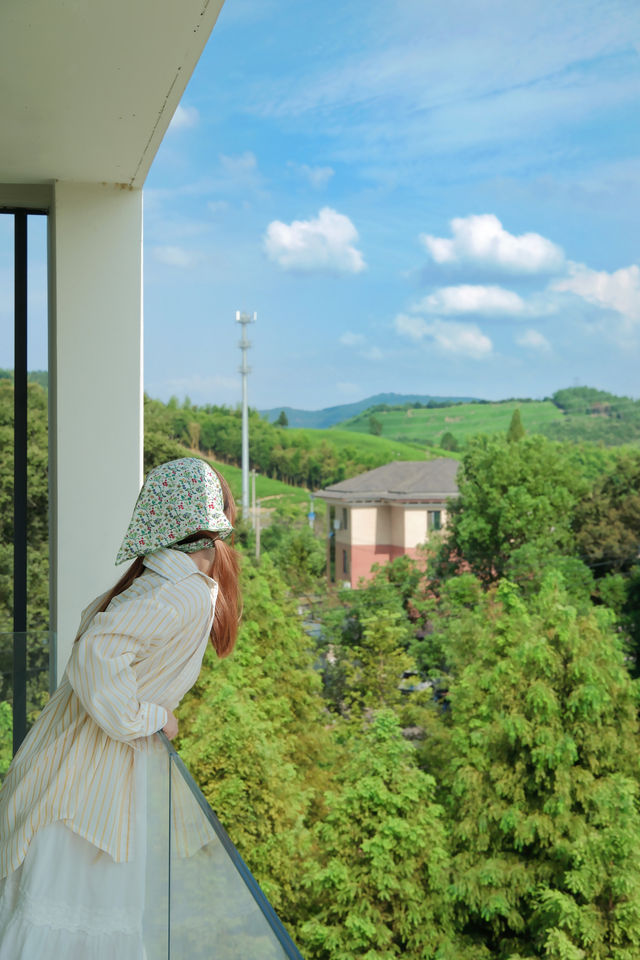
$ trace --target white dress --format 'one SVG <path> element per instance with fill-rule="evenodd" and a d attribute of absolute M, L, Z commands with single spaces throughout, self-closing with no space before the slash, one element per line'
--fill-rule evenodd
<path fill-rule="evenodd" d="M 47 957 L 62 960 L 151 960 L 144 946 L 144 931 L 147 860 L 146 851 L 146 753 L 142 750 L 136 754 L 135 790 L 135 853 L 131 861 L 119 863 L 75 833 L 62 821 L 52 822 L 35 833 L 23 863 L 0 882 L 0 960 L 42 960 Z"/>

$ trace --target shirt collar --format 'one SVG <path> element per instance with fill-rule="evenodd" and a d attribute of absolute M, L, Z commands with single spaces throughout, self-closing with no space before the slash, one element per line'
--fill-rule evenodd
<path fill-rule="evenodd" d="M 178 582 L 194 574 L 200 575 L 212 586 L 218 584 L 199 569 L 188 554 L 166 548 L 162 548 L 151 554 L 144 556 L 144 566 L 174 582 Z"/>

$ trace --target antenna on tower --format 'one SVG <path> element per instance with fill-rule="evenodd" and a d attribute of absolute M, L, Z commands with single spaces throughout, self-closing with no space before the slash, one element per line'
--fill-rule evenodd
<path fill-rule="evenodd" d="M 238 345 L 241 349 L 242 361 L 239 370 L 242 376 L 242 492 L 241 513 L 245 520 L 249 515 L 249 434 L 248 411 L 248 375 L 251 371 L 247 361 L 247 351 L 252 345 L 247 338 L 246 331 L 247 324 L 257 321 L 257 312 L 252 315 L 236 311 L 236 322 L 241 325 L 242 335 Z"/>

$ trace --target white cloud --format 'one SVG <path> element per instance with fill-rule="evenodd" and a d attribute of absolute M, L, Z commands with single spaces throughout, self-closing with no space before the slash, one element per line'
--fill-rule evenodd
<path fill-rule="evenodd" d="M 603 309 L 617 312 L 624 322 L 624 326 L 628 332 L 640 324 L 640 269 L 637 264 L 611 272 L 593 270 L 580 263 L 570 262 L 568 276 L 557 280 L 551 285 L 554 291 L 573 293 L 587 302 Z"/>
<path fill-rule="evenodd" d="M 468 285 L 444 287 L 425 297 L 412 308 L 417 312 L 442 315 L 477 314 L 490 316 L 501 315 L 519 315 L 526 312 L 527 307 L 523 299 L 516 293 L 498 286 Z"/>
<path fill-rule="evenodd" d="M 252 151 L 247 151 L 238 155 L 220 155 L 220 163 L 224 171 L 235 176 L 251 173 L 257 170 L 257 159 L 255 155 Z"/>
<path fill-rule="evenodd" d="M 538 351 L 542 353 L 547 353 L 551 351 L 551 346 L 547 338 L 537 330 L 533 329 L 528 329 L 516 338 L 517 344 L 521 346 L 534 351 Z"/>
<path fill-rule="evenodd" d="M 175 245 L 166 245 L 153 247 L 153 255 L 159 262 L 172 267 L 183 268 L 187 268 L 192 266 L 199 260 L 199 255 L 182 247 Z"/>
<path fill-rule="evenodd" d="M 199 121 L 199 112 L 195 107 L 189 106 L 183 106 L 179 104 L 174 114 L 169 126 L 169 130 L 181 130 L 195 127 Z"/>
<path fill-rule="evenodd" d="M 326 206 L 320 210 L 317 218 L 304 221 L 294 221 L 290 224 L 275 220 L 269 224 L 263 241 L 267 256 L 285 270 L 302 271 L 326 270 L 348 273 L 358 273 L 367 268 L 362 254 L 354 245 L 358 239 L 358 233 L 352 221 L 346 216 Z"/>
<path fill-rule="evenodd" d="M 326 186 L 329 181 L 333 176 L 335 171 L 330 166 L 318 167 L 310 167 L 303 165 L 302 170 L 308 178 L 311 185 L 316 189 L 320 189 Z"/>
<path fill-rule="evenodd" d="M 214 201 L 209 201 L 206 206 L 211 214 L 216 215 L 225 211 L 229 208 L 228 202 L 224 200 L 218 200 Z"/>
<path fill-rule="evenodd" d="M 513 273 L 528 274 L 556 272 L 564 265 L 564 254 L 561 248 L 537 233 L 527 233 L 516 236 L 505 230 L 497 217 L 492 214 L 483 214 L 450 220 L 452 238 L 444 238 L 422 233 L 419 238 L 435 262 L 439 264 L 472 264 Z"/>
<path fill-rule="evenodd" d="M 490 339 L 474 324 L 459 323 L 437 319 L 431 320 L 426 320 L 422 317 L 403 314 L 398 314 L 394 321 L 397 332 L 417 342 L 426 339 L 431 340 L 443 352 L 476 359 L 484 359 L 491 354 L 493 345 Z"/>
<path fill-rule="evenodd" d="M 195 180 L 188 180 L 176 186 L 159 188 L 153 187 L 145 188 L 145 222 L 149 212 L 161 211 L 165 205 L 180 204 L 182 198 L 198 199 L 202 206 L 210 200 L 212 213 L 222 209 L 222 203 L 231 206 L 260 194 L 264 195 L 264 184 L 256 156 L 249 150 L 241 154 L 235 155 L 220 154 L 207 165 L 207 173 Z"/>
<path fill-rule="evenodd" d="M 369 346 L 366 350 L 362 351 L 361 356 L 365 359 L 373 361 L 377 361 L 382 360 L 384 356 L 383 351 L 379 347 L 375 346 Z"/>
<path fill-rule="evenodd" d="M 351 347 L 363 345 L 367 339 L 363 335 L 347 331 L 339 337 L 340 344 Z"/>
<path fill-rule="evenodd" d="M 367 338 L 362 334 L 347 331 L 339 337 L 340 344 L 346 347 L 357 348 L 358 355 L 365 360 L 376 361 L 383 359 L 384 353 L 379 347 L 372 345 L 368 345 Z"/>
<path fill-rule="evenodd" d="M 398 314 L 394 320 L 394 325 L 398 333 L 411 339 L 417 342 L 421 340 L 427 335 L 428 325 L 423 317 L 419 316 L 403 314 Z"/>
<path fill-rule="evenodd" d="M 305 178 L 313 188 L 318 190 L 325 187 L 335 172 L 333 168 L 329 166 L 313 166 L 291 162 L 289 166 L 293 168 Z"/>
<path fill-rule="evenodd" d="M 234 155 L 220 154 L 218 158 L 218 169 L 213 168 L 212 175 L 204 179 L 203 186 L 215 197 L 222 197 L 227 198 L 234 194 L 247 208 L 255 198 L 255 194 L 264 193 L 264 181 L 260 171 L 256 155 L 251 151 L 246 151 Z"/>
<path fill-rule="evenodd" d="M 362 389 L 358 385 L 351 382 L 338 382 L 336 385 L 337 390 L 342 394 L 346 396 L 353 396 L 362 394 Z"/>

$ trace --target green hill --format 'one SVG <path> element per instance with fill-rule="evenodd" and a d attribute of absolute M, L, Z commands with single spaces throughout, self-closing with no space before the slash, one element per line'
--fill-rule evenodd
<path fill-rule="evenodd" d="M 356 402 L 328 407 L 318 410 L 306 410 L 284 406 L 260 411 L 260 415 L 270 422 L 275 422 L 282 411 L 286 414 L 289 427 L 296 427 L 318 429 L 328 428 L 357 415 L 370 408 L 381 404 L 390 405 L 440 403 L 451 403 L 473 401 L 472 397 L 436 397 L 429 395 L 404 395 L 393 393 L 381 393 Z"/>
<path fill-rule="evenodd" d="M 574 442 L 587 441 L 611 447 L 625 444 L 640 445 L 640 401 L 588 387 L 575 387 L 555 392 L 552 399 L 563 413 L 563 418 L 548 426 L 546 434 L 556 440 Z"/>
<path fill-rule="evenodd" d="M 572 429 L 573 454 L 594 474 L 601 470 L 614 446 L 619 450 L 622 443 L 640 443 L 640 405 L 634 401 L 604 402 L 599 394 L 596 399 L 579 397 L 565 391 L 550 401 L 509 400 L 499 403 L 480 402 L 428 407 L 399 407 L 379 406 L 337 427 L 323 429 L 280 427 L 268 422 L 254 410 L 250 412 L 250 463 L 259 473 L 258 497 L 275 496 L 298 488 L 317 490 L 395 460 L 418 460 L 456 454 L 442 449 L 442 436 L 449 432 L 449 447 L 462 447 L 473 434 L 507 432 L 514 410 L 519 408 L 525 432 L 554 435 L 554 431 Z M 221 406 L 193 406 L 189 401 L 164 403 L 145 397 L 145 467 L 185 454 L 184 448 L 222 465 L 237 493 L 240 489 L 239 468 L 241 457 L 241 411 Z M 590 424 L 598 428 L 597 443 L 582 443 Z M 381 434 L 370 433 L 372 415 Z M 602 442 L 602 433 L 614 440 Z M 573 402 L 572 413 L 564 412 Z"/>
<path fill-rule="evenodd" d="M 263 478 L 280 481 L 286 485 L 316 490 L 397 459 L 408 460 L 429 459 L 441 455 L 441 449 L 386 438 L 332 429 L 322 430 L 277 427 L 260 417 L 256 411 L 250 411 L 249 423 L 251 464 Z M 185 449 L 221 464 L 224 473 L 229 465 L 238 469 L 241 461 L 241 417 L 238 410 L 215 406 L 197 407 L 186 401 L 181 405 L 174 401 L 167 404 L 145 397 L 145 468 L 183 454 Z M 262 486 L 257 496 L 275 495 L 281 488 L 266 491 Z"/>
<path fill-rule="evenodd" d="M 414 408 L 367 411 L 339 425 L 338 430 L 369 434 L 371 416 L 375 417 L 383 427 L 380 439 L 388 438 L 406 442 L 435 446 L 439 446 L 444 433 L 451 433 L 459 444 L 474 434 L 506 432 L 515 409 L 520 409 L 524 429 L 530 433 L 541 433 L 550 424 L 563 418 L 563 412 L 550 401 L 531 401 L 511 400 L 495 403 L 462 403 L 442 408 Z"/>
<path fill-rule="evenodd" d="M 324 440 L 337 450 L 346 452 L 353 451 L 354 456 L 375 458 L 377 466 L 395 460 L 414 460 L 431 459 L 441 456 L 456 456 L 447 451 L 443 451 L 436 446 L 423 443 L 397 439 L 393 437 L 376 436 L 358 431 L 343 429 L 343 425 L 326 429 L 287 429 L 287 435 L 307 440 L 315 445 Z"/>
<path fill-rule="evenodd" d="M 383 438 L 431 446 L 440 444 L 445 434 L 451 434 L 459 447 L 469 436 L 482 433 L 507 432 L 514 410 L 519 409 L 526 433 L 541 433 L 553 439 L 575 443 L 594 443 L 610 447 L 626 444 L 640 445 L 640 401 L 614 395 L 593 388 L 580 387 L 557 391 L 552 398 L 541 401 L 514 399 L 492 403 L 483 401 L 457 404 L 440 408 L 413 407 L 409 405 L 390 407 L 373 407 L 338 425 L 339 430 L 368 434 L 374 417 Z"/>

